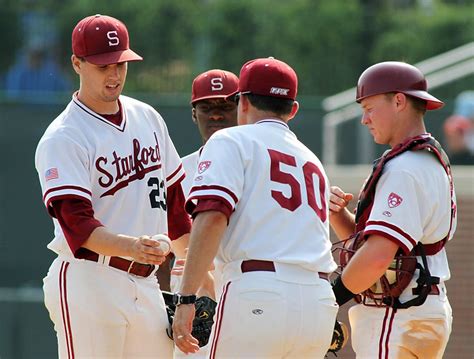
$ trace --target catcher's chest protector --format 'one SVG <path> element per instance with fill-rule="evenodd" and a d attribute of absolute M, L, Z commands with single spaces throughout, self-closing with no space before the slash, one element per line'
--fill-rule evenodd
<path fill-rule="evenodd" d="M 364 292 L 360 301 L 368 305 L 367 296 L 378 306 L 383 305 L 400 308 L 405 308 L 415 305 L 421 305 L 425 301 L 432 284 L 439 284 L 439 278 L 431 276 L 426 259 L 426 255 L 434 255 L 443 248 L 450 235 L 455 208 L 453 199 L 451 205 L 451 222 L 447 237 L 437 243 L 426 245 L 418 243 L 408 256 L 399 251 L 394 260 L 398 270 L 396 282 L 389 281 L 385 275 L 380 278 L 381 292 L 376 293 L 370 289 Z M 359 248 L 365 240 L 363 233 L 373 205 L 376 185 L 382 174 L 385 164 L 392 159 L 406 151 L 426 150 L 433 154 L 442 165 L 448 176 L 450 183 L 451 198 L 453 198 L 453 184 L 449 160 L 444 151 L 436 140 L 428 134 L 414 137 L 388 151 L 380 158 L 375 161 L 372 173 L 367 180 L 359 197 L 356 214 L 356 232 L 353 243 L 352 254 Z M 420 271 L 419 287 L 415 290 L 421 295 L 406 303 L 400 303 L 398 298 L 410 282 L 416 269 Z M 352 255 L 348 255 L 341 252 L 341 265 L 345 266 Z M 423 265 L 417 263 L 416 256 L 421 256 Z"/>

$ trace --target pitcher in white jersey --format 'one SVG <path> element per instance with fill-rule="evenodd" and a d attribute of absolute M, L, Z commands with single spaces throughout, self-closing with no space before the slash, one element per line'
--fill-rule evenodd
<path fill-rule="evenodd" d="M 352 250 L 343 249 L 341 258 L 345 263 L 341 276 L 336 279 L 334 289 L 339 306 L 356 296 L 358 304 L 350 308 L 349 316 L 352 332 L 352 346 L 358 358 L 442 358 L 451 332 L 452 312 L 447 296 L 445 283 L 450 277 L 445 245 L 453 236 L 456 226 L 456 201 L 449 160 L 437 141 L 426 132 L 423 116 L 427 110 L 435 110 L 443 107 L 443 102 L 428 93 L 426 79 L 419 69 L 406 63 L 390 61 L 375 64 L 362 73 L 358 81 L 356 101 L 361 105 L 363 112 L 361 123 L 368 127 L 376 143 L 389 145 L 391 149 L 375 162 L 373 171 L 360 193 L 356 216 L 349 212 L 346 207 L 352 195 L 335 186 L 331 188 L 331 225 L 341 240 L 357 233 L 347 244 Z"/>
<path fill-rule="evenodd" d="M 323 358 L 330 344 L 338 307 L 327 276 L 337 267 L 331 255 L 328 212 L 329 186 L 327 177 L 318 157 L 298 140 L 287 124 L 297 114 L 297 75 L 288 64 L 272 58 L 261 58 L 245 63 L 241 70 L 238 91 L 234 96 L 238 104 L 238 126 L 217 131 L 208 141 L 204 147 L 186 207 L 194 218 L 189 250 L 180 292 L 182 302 L 189 303 L 215 256 L 221 265 L 224 287 L 220 297 L 211 339 L 209 358 L 242 357 L 268 358 L 272 357 Z M 190 324 L 194 316 L 194 306 L 182 303 L 177 309 L 174 323 L 175 343 L 185 353 L 196 352 L 197 344 L 190 332 Z"/>
<path fill-rule="evenodd" d="M 47 247 L 57 254 L 44 281 L 45 303 L 57 334 L 59 358 L 104 358 L 173 357 L 173 344 L 166 335 L 168 320 L 162 295 L 154 274 L 165 258 L 159 244 L 150 237 L 165 232 L 172 238 L 175 252 L 184 253 L 190 226 L 189 216 L 184 210 L 184 195 L 180 184 L 185 176 L 180 159 L 171 140 L 165 123 L 160 115 L 150 106 L 121 94 L 126 78 L 128 62 L 143 59 L 130 49 L 128 31 L 122 22 L 109 16 L 97 15 L 84 18 L 75 27 L 72 34 L 72 65 L 80 80 L 80 87 L 64 111 L 51 123 L 38 144 L 35 161 L 42 189 L 44 203 L 54 222 L 54 239 Z"/>

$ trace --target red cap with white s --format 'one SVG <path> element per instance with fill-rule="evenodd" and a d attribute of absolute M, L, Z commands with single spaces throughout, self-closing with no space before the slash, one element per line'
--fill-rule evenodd
<path fill-rule="evenodd" d="M 127 28 L 121 21 L 109 16 L 97 14 L 83 19 L 76 25 L 72 33 L 72 48 L 73 54 L 84 59 L 93 64 L 100 65 L 106 65 L 125 62 L 142 60 L 143 58 L 129 48 L 129 37 Z"/>
<path fill-rule="evenodd" d="M 205 72 L 197 76 L 194 80 L 192 86 L 192 92 L 191 103 L 193 104 L 198 101 L 207 99 L 220 98 L 225 98 L 236 91 L 237 91 L 239 78 L 234 73 L 227 71 L 218 69 L 214 69 Z"/>

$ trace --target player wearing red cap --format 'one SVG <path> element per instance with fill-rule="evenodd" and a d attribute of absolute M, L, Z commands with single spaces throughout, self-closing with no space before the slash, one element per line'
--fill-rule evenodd
<path fill-rule="evenodd" d="M 192 118 L 197 127 L 201 137 L 203 145 L 207 142 L 211 135 L 221 129 L 231 127 L 237 125 L 237 107 L 234 101 L 225 98 L 238 90 L 238 77 L 231 72 L 218 69 L 213 69 L 200 74 L 193 80 L 192 87 L 191 103 L 192 107 Z M 201 147 L 196 151 L 182 158 L 183 167 L 185 171 L 186 176 L 182 183 L 183 190 L 186 195 L 189 194 L 193 180 L 196 175 L 200 154 L 203 148 Z M 171 290 L 176 293 L 179 289 L 184 260 L 177 259 L 171 275 Z M 212 271 L 215 286 L 212 288 L 202 288 L 198 294 L 209 296 L 215 299 L 215 294 L 220 292 L 221 288 L 221 284 L 219 272 Z M 207 358 L 209 344 L 204 347 L 201 347 L 198 353 L 185 355 L 177 347 L 175 350 L 175 358 L 183 358 L 189 356 L 196 358 Z"/>
<path fill-rule="evenodd" d="M 266 358 L 272 357 L 323 358 L 330 344 L 337 310 L 335 299 L 327 275 L 337 267 L 330 252 L 328 209 L 329 190 L 327 177 L 318 158 L 298 140 L 287 124 L 297 114 L 297 75 L 288 64 L 272 58 L 262 58 L 247 62 L 241 69 L 238 90 L 235 95 L 238 102 L 238 126 L 221 130 L 212 135 L 204 147 L 186 207 L 194 218 L 189 250 L 180 292 L 181 303 L 177 308 L 173 326 L 175 343 L 185 353 L 195 352 L 199 347 L 190 332 L 195 307 L 189 304 L 216 254 L 222 273 L 224 286 L 220 297 L 211 338 L 209 358 L 233 357 Z"/>
<path fill-rule="evenodd" d="M 334 289 L 339 306 L 356 296 L 359 304 L 350 308 L 349 317 L 352 330 L 352 345 L 358 358 L 442 358 L 451 332 L 452 312 L 447 296 L 445 283 L 450 277 L 445 245 L 453 236 L 456 226 L 456 202 L 449 161 L 441 146 L 426 130 L 423 118 L 426 110 L 435 110 L 443 107 L 443 102 L 427 92 L 427 82 L 419 69 L 406 63 L 389 61 L 375 64 L 363 72 L 358 80 L 356 100 L 361 105 L 363 112 L 361 123 L 368 127 L 376 143 L 391 146 L 375 163 L 374 168 L 361 191 L 355 216 L 345 208 L 353 196 L 336 187 L 332 187 L 330 201 L 331 225 L 340 239 L 352 236 L 341 253 L 342 275 L 335 280 Z"/>
<path fill-rule="evenodd" d="M 38 144 L 35 161 L 42 189 L 44 203 L 49 213 L 53 217 L 55 237 L 48 247 L 57 254 L 44 281 L 45 303 L 57 333 L 59 358 L 99 358 L 172 357 L 174 347 L 166 334 L 168 320 L 162 295 L 154 274 L 165 258 L 158 242 L 149 237 L 158 233 L 168 233 L 171 239 L 184 238 L 174 242 L 175 251 L 183 252 L 190 226 L 189 216 L 184 211 L 184 196 L 180 183 L 185 176 L 180 159 L 171 140 L 165 123 L 160 115 L 150 106 L 121 94 L 126 79 L 128 62 L 143 59 L 130 49 L 128 32 L 123 22 L 108 16 L 97 15 L 87 17 L 78 23 L 72 33 L 72 65 L 80 80 L 80 87 L 64 111 L 51 123 Z"/>

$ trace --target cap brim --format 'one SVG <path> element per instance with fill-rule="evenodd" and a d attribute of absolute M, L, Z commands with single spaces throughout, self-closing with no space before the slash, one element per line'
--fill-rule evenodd
<path fill-rule="evenodd" d="M 239 93 L 239 90 L 237 90 L 233 92 L 225 97 L 226 100 L 231 101 L 232 101 L 234 96 L 238 93 Z"/>
<path fill-rule="evenodd" d="M 429 94 L 428 92 L 420 90 L 410 90 L 408 91 L 402 91 L 402 92 L 417 98 L 428 101 L 427 102 L 426 109 L 429 110 L 435 110 L 440 108 L 444 106 L 444 102 Z"/>
<path fill-rule="evenodd" d="M 191 101 L 191 104 L 193 104 L 197 102 L 202 100 L 213 99 L 223 99 L 228 101 L 229 99 L 228 100 L 229 95 L 224 95 L 220 94 L 222 95 L 212 95 L 200 97 L 195 99 Z"/>
<path fill-rule="evenodd" d="M 95 55 L 88 56 L 84 57 L 87 61 L 93 64 L 98 65 L 106 65 L 127 62 L 135 61 L 139 61 L 143 60 L 143 58 L 130 49 L 126 49 L 128 50 L 123 50 L 112 52 Z"/>

